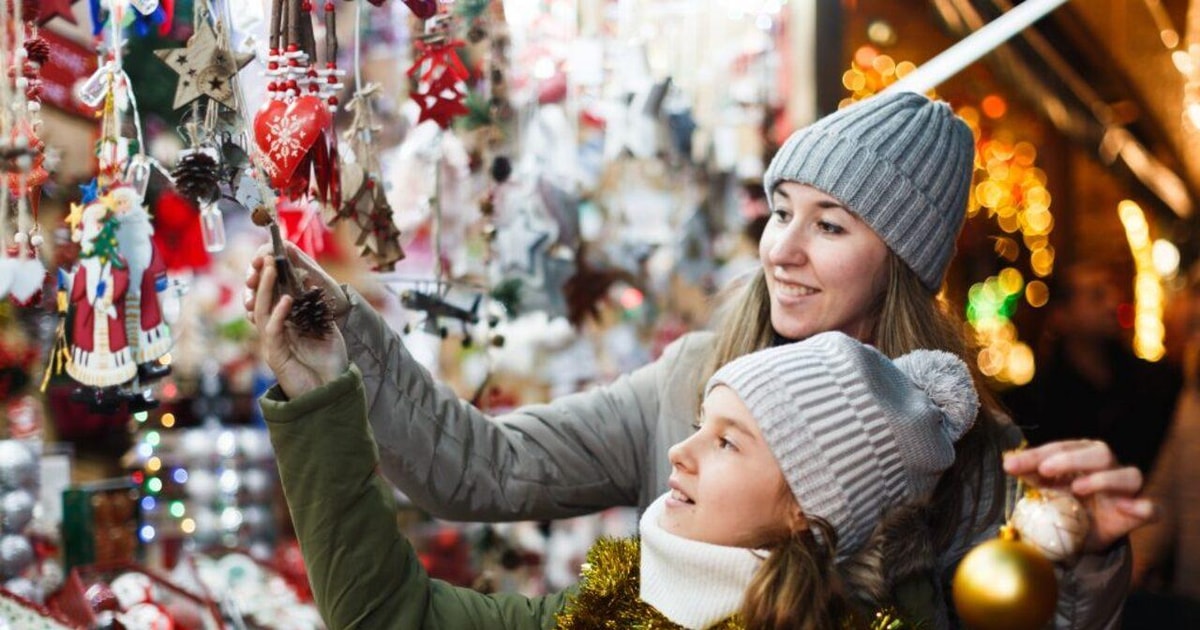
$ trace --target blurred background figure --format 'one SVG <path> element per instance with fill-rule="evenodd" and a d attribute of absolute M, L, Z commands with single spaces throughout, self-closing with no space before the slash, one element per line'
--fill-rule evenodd
<path fill-rule="evenodd" d="M 1126 610 L 1126 628 L 1200 627 L 1200 483 L 1200 398 L 1200 267 L 1193 269 L 1187 294 L 1187 335 L 1183 361 L 1184 382 L 1171 423 L 1145 492 L 1160 505 L 1160 521 L 1135 532 L 1131 537 L 1134 556 L 1134 592 L 1130 597 Z"/>
<path fill-rule="evenodd" d="M 1031 444 L 1035 445 L 1057 440 L 1083 438 L 1102 440 L 1109 444 L 1120 462 L 1138 467 L 1146 475 L 1151 470 L 1169 424 L 1183 380 L 1177 368 L 1166 363 L 1151 363 L 1136 357 L 1125 340 L 1118 314 L 1122 292 L 1110 268 L 1095 262 L 1081 262 L 1057 272 L 1052 290 L 1047 322 L 1036 374 L 1030 383 L 1009 392 L 1005 398 L 1016 422 L 1023 427 Z"/>

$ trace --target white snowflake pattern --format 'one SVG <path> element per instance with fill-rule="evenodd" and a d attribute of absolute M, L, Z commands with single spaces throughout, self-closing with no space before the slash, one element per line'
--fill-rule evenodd
<path fill-rule="evenodd" d="M 300 138 L 303 125 L 299 117 L 285 114 L 278 121 L 268 124 L 269 131 L 268 140 L 271 144 L 269 151 L 272 156 L 278 158 L 291 158 L 300 154 L 305 150 Z"/>

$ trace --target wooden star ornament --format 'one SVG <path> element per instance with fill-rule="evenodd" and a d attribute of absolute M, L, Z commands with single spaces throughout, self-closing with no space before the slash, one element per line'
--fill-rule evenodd
<path fill-rule="evenodd" d="M 231 109 L 236 109 L 236 100 L 232 82 L 237 73 L 253 59 L 253 54 L 235 54 L 224 46 L 212 24 L 205 19 L 199 25 L 185 47 L 155 51 L 155 55 L 179 75 L 173 107 L 178 109 L 205 95 Z"/>

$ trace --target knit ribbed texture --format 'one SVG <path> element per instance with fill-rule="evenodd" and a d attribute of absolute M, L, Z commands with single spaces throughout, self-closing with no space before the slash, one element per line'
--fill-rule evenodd
<path fill-rule="evenodd" d="M 766 552 L 737 547 L 720 546 L 679 537 L 664 530 L 659 525 L 667 495 L 663 495 L 646 509 L 639 524 L 640 544 L 640 598 L 675 623 L 689 629 L 708 628 L 738 612 L 754 575 L 766 556 Z"/>
<path fill-rule="evenodd" d="M 764 176 L 764 185 L 769 199 L 780 181 L 792 181 L 813 186 L 838 199 L 866 222 L 932 291 L 940 288 L 963 223 L 974 166 L 974 139 L 971 130 L 947 105 L 910 92 L 881 94 L 840 110 L 791 135 L 773 159 Z"/>
<path fill-rule="evenodd" d="M 883 513 L 896 506 L 929 497 L 943 471 L 955 461 L 954 442 L 973 424 L 979 401 L 966 366 L 951 353 L 917 350 L 894 363 L 874 349 L 838 332 L 827 332 L 796 342 L 752 353 L 727 364 L 715 373 L 706 388 L 723 384 L 734 390 L 752 414 L 804 513 L 827 520 L 839 537 L 837 560 L 841 562 L 861 549 Z"/>

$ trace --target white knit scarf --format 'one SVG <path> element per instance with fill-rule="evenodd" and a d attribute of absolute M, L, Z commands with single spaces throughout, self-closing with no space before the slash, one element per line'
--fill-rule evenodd
<path fill-rule="evenodd" d="M 665 508 L 665 494 L 653 502 L 644 513 L 639 524 L 640 539 L 640 598 L 673 622 L 692 630 L 703 630 L 739 612 L 747 588 L 767 553 L 761 550 L 722 546 L 686 539 L 667 532 L 658 525 Z"/>

